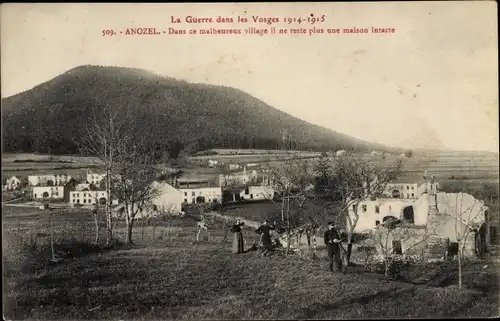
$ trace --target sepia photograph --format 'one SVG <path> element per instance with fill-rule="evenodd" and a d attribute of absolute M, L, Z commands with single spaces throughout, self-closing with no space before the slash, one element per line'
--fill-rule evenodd
<path fill-rule="evenodd" d="M 312 320 L 464 318 L 487 318 L 500 316 L 500 280 L 498 12 L 496 1 L 382 1 L 378 2 L 188 3 L 6 3 L 0 5 L 3 319 L 8 320 Z"/>

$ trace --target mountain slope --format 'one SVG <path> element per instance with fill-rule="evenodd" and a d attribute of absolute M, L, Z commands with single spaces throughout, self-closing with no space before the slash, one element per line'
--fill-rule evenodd
<path fill-rule="evenodd" d="M 140 69 L 94 66 L 80 66 L 27 91 L 2 100 L 3 151 L 9 152 L 78 153 L 78 145 L 83 126 L 88 121 L 91 110 L 95 108 L 123 108 L 129 106 L 145 110 L 148 117 L 135 125 L 147 135 L 152 132 L 149 128 L 150 124 L 161 124 L 160 136 L 175 152 L 185 147 L 191 151 L 209 148 L 255 148 L 270 149 L 281 148 L 282 132 L 286 129 L 290 142 L 289 148 L 307 150 L 351 149 L 360 150 L 390 150 L 382 145 L 369 143 L 322 127 L 310 124 L 276 109 L 240 90 L 227 87 L 192 83 L 159 76 Z"/>

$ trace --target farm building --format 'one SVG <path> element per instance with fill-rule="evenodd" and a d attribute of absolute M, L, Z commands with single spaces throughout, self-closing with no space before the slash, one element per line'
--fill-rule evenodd
<path fill-rule="evenodd" d="M 31 186 L 45 186 L 49 185 L 60 186 L 64 185 L 70 181 L 72 177 L 69 175 L 62 174 L 58 174 L 52 175 L 53 174 L 50 174 L 46 175 L 32 175 L 28 176 L 28 181 Z"/>
<path fill-rule="evenodd" d="M 271 187 L 267 186 L 247 186 L 244 190 L 240 192 L 240 198 L 246 200 L 272 200 L 274 197 L 274 191 Z"/>
<path fill-rule="evenodd" d="M 74 205 L 75 204 L 89 205 L 90 204 L 106 204 L 108 197 L 107 192 L 102 190 L 91 191 L 87 190 L 83 190 L 79 191 L 71 191 L 69 194 L 69 203 Z M 113 203 L 118 203 L 114 199 Z"/>
<path fill-rule="evenodd" d="M 436 180 L 435 176 L 429 177 L 426 175 L 420 178 L 412 177 L 401 177 L 390 183 L 386 187 L 383 193 L 384 197 L 399 198 L 411 198 L 415 199 L 421 196 L 426 193 L 436 193 L 439 189 L 439 184 Z"/>
<path fill-rule="evenodd" d="M 21 181 L 18 177 L 14 176 L 8 178 L 5 183 L 5 189 L 8 190 L 16 190 L 21 188 Z"/>
<path fill-rule="evenodd" d="M 33 199 L 63 199 L 64 197 L 64 186 L 34 186 L 32 189 L 32 195 Z"/>
<path fill-rule="evenodd" d="M 192 185 L 190 188 L 184 188 L 180 189 L 181 193 L 182 193 L 183 203 L 189 203 L 193 204 L 204 203 L 220 203 L 222 198 L 222 191 L 220 187 L 209 187 L 201 186 L 197 187 Z"/>
<path fill-rule="evenodd" d="M 423 194 L 419 199 L 380 199 L 360 202 L 358 206 L 349 209 L 349 216 L 354 220 L 356 211 L 359 217 L 358 221 L 354 229 L 355 233 L 373 233 L 382 228 L 384 224 L 391 220 L 402 222 L 402 225 L 386 235 L 388 246 L 396 248 L 403 254 L 408 250 L 420 250 L 430 244 L 440 244 L 444 246 L 445 242 L 452 243 L 457 243 L 457 235 L 465 235 L 464 230 L 473 228 L 482 235 L 470 232 L 465 242 L 465 254 L 470 256 L 474 254 L 477 238 L 484 238 L 488 244 L 488 228 L 485 222 L 485 214 L 488 208 L 483 203 L 467 193 L 437 193 L 433 194 Z M 346 223 L 349 224 L 349 218 Z"/>

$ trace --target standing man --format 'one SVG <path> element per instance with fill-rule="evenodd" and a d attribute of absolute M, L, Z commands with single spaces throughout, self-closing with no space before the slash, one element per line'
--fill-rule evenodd
<path fill-rule="evenodd" d="M 270 234 L 270 231 L 275 230 L 275 225 L 269 225 L 267 220 L 266 219 L 263 223 L 256 231 L 257 234 L 261 235 L 261 240 L 263 248 L 263 255 L 265 256 L 270 253 L 269 252 L 273 251 L 273 246 Z"/>
<path fill-rule="evenodd" d="M 339 244 L 341 240 L 339 234 L 335 228 L 335 224 L 332 220 L 328 224 L 328 230 L 324 234 L 324 242 L 327 247 L 329 262 L 329 270 L 334 273 L 334 264 L 337 272 L 342 271 L 342 263 L 340 253 L 340 248 Z"/>

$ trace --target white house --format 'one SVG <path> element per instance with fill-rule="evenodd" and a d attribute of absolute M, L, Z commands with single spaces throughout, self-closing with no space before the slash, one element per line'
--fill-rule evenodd
<path fill-rule="evenodd" d="M 33 199 L 63 199 L 64 197 L 64 186 L 33 186 L 32 191 Z"/>
<path fill-rule="evenodd" d="M 221 187 L 194 187 L 192 188 L 184 188 L 180 189 L 181 193 L 182 193 L 183 203 L 190 203 L 194 204 L 199 203 L 220 203 L 222 199 L 222 191 Z"/>
<path fill-rule="evenodd" d="M 153 186 L 156 191 L 155 196 L 151 201 L 152 206 L 152 210 L 157 211 L 168 211 L 169 213 L 173 213 L 180 214 L 183 201 L 183 196 L 182 192 L 171 185 L 165 182 L 153 182 Z"/>
<path fill-rule="evenodd" d="M 429 177 L 426 172 L 423 177 L 419 178 L 411 177 L 403 177 L 399 178 L 392 182 L 386 185 L 383 195 L 386 197 L 397 198 L 409 198 L 416 199 L 426 193 L 433 194 L 437 193 L 439 190 L 439 184 L 436 180 L 436 176 Z"/>
<path fill-rule="evenodd" d="M 80 191 L 77 190 L 69 192 L 69 203 L 74 205 L 77 204 L 86 205 L 90 205 L 98 203 L 105 205 L 108 199 L 108 195 L 107 192 L 102 190 L 91 191 L 85 190 L 87 191 Z M 112 201 L 112 204 L 118 204 L 118 201 L 116 199 Z"/>
<path fill-rule="evenodd" d="M 239 169 L 240 167 L 240 165 L 238 164 L 229 164 L 229 169 L 232 170 Z"/>
<path fill-rule="evenodd" d="M 485 214 L 488 209 L 483 202 L 476 199 L 471 195 L 464 193 L 439 193 L 435 194 L 423 194 L 419 199 L 381 199 L 364 201 L 349 209 L 349 216 L 354 220 L 356 210 L 359 218 L 354 229 L 354 233 L 365 233 L 375 231 L 383 225 L 384 221 L 393 218 L 404 222 L 405 228 L 397 228 L 394 232 L 385 236 L 391 238 L 387 243 L 389 247 L 398 246 L 402 254 L 409 250 L 425 250 L 427 241 L 423 242 L 424 236 L 435 242 L 439 239 L 442 245 L 444 239 L 451 243 L 457 242 L 457 233 L 463 237 L 465 229 L 479 229 L 483 224 L 487 224 Z M 464 241 L 467 256 L 474 255 L 476 233 L 471 232 Z M 411 232 L 412 236 L 404 235 Z M 484 235 L 480 237 L 488 238 Z"/>
<path fill-rule="evenodd" d="M 88 171 L 87 172 L 86 177 L 86 181 L 91 184 L 98 185 L 99 185 L 102 180 L 106 177 L 106 174 L 104 173 L 95 173 Z"/>
<path fill-rule="evenodd" d="M 247 200 L 272 200 L 274 197 L 275 192 L 271 187 L 267 186 L 247 186 L 244 190 L 240 192 L 240 199 Z"/>
<path fill-rule="evenodd" d="M 40 186 L 49 185 L 50 181 L 53 185 L 57 186 L 61 186 L 64 185 L 70 181 L 72 177 L 70 175 L 60 174 L 50 174 L 46 175 L 29 175 L 28 177 L 28 181 L 31 186 Z"/>
<path fill-rule="evenodd" d="M 21 186 L 21 180 L 15 176 L 13 176 L 6 180 L 6 184 L 5 185 L 7 190 L 16 190 L 20 188 Z"/>

